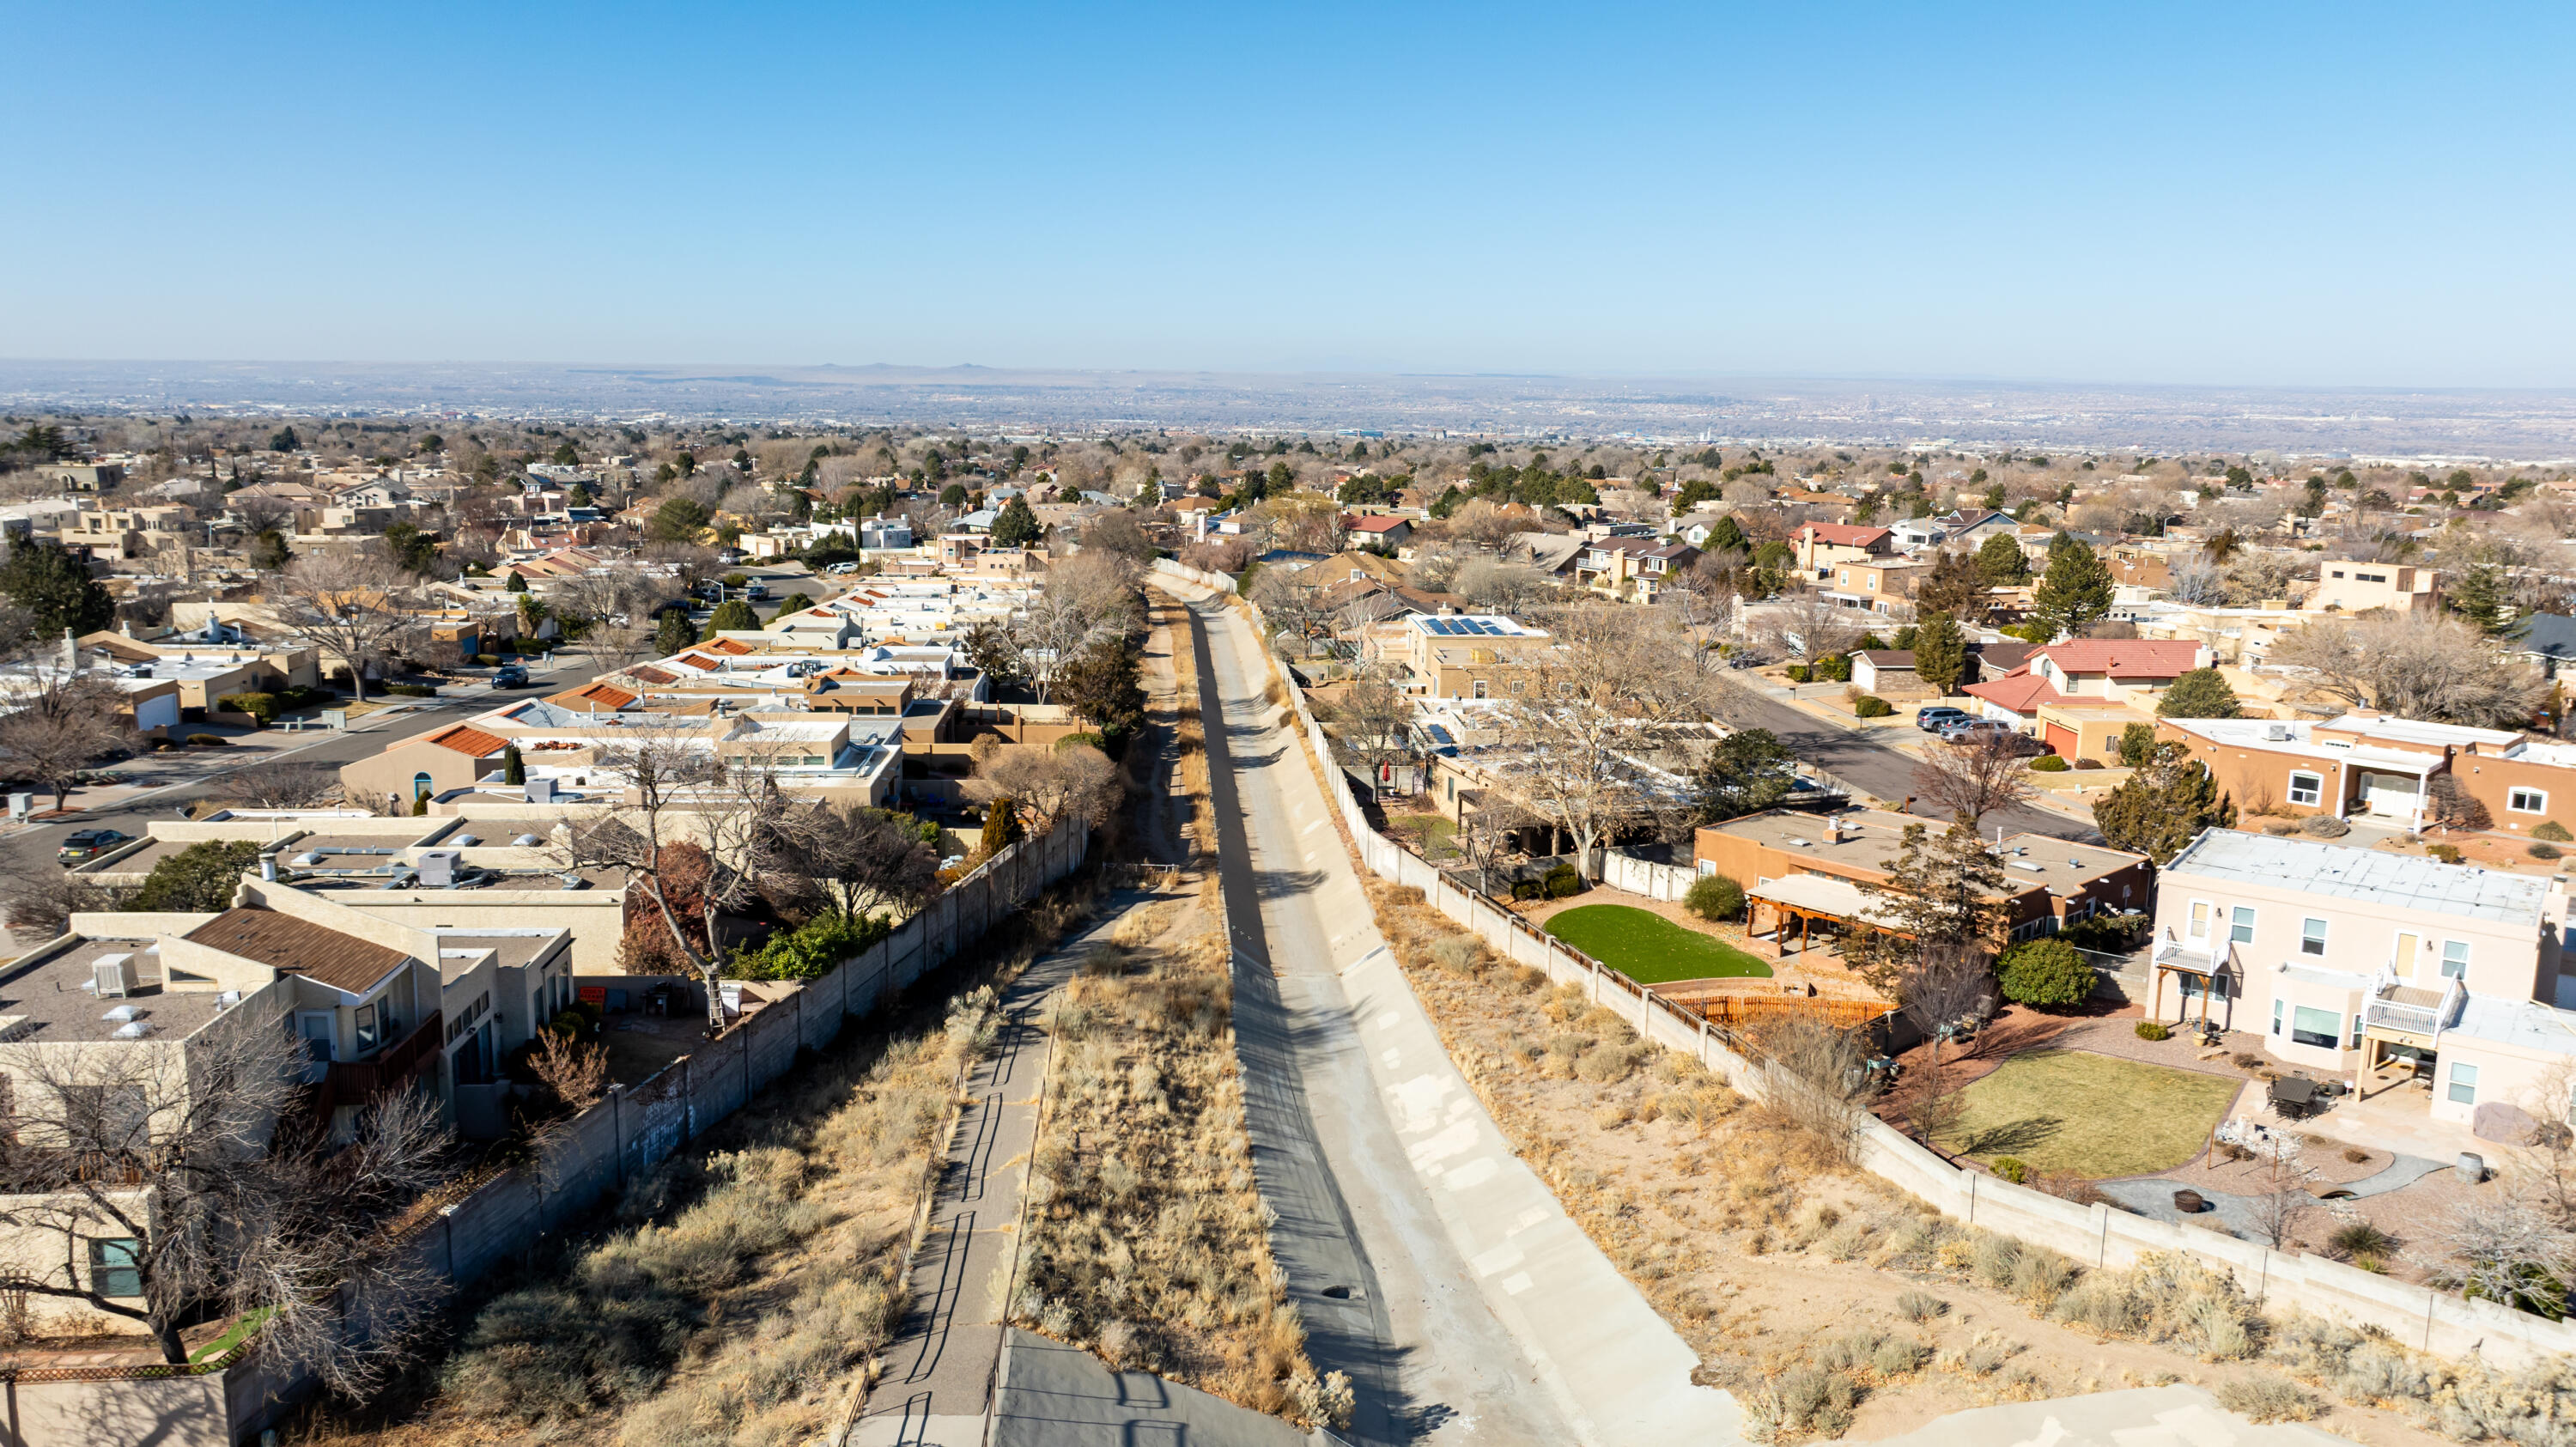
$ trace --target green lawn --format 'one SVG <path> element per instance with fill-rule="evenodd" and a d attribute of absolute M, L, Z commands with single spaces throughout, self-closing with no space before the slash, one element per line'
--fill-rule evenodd
<path fill-rule="evenodd" d="M 2040 1049 L 2018 1054 L 1962 1091 L 1964 1110 L 1958 1127 L 1943 1136 L 1944 1145 L 1985 1162 L 2012 1155 L 2039 1172 L 2064 1171 L 2094 1179 L 2152 1174 L 2180 1166 L 2198 1153 L 2242 1084 L 2241 1080 L 2078 1051 Z"/>
<path fill-rule="evenodd" d="M 1764 960 L 1639 908 L 1613 904 L 1579 906 L 1554 915 L 1545 925 L 1545 930 L 1637 982 L 1648 984 L 1721 977 L 1770 977 L 1774 972 Z"/>

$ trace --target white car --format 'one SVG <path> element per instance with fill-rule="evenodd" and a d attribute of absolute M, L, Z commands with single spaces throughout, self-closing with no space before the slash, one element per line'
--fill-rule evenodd
<path fill-rule="evenodd" d="M 832 565 L 827 569 L 827 573 L 833 575 L 841 575 L 855 572 L 858 566 L 856 563 L 845 562 Z"/>

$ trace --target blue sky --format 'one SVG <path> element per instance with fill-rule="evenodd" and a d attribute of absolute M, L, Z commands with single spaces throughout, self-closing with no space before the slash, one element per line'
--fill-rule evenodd
<path fill-rule="evenodd" d="M 11 77 L 0 98 L 17 214 L 0 231 L 0 356 L 908 364 L 1210 369 L 1845 375 L 2327 385 L 2576 387 L 2575 111 L 2563 97 L 2576 13 L 2570 6 L 1153 5 L 182 5 L 43 0 L 13 12 Z"/>

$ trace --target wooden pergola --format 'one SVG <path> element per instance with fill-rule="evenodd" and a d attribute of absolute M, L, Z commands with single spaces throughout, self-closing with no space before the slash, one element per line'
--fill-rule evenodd
<path fill-rule="evenodd" d="M 2234 987 L 2237 975 L 2230 958 L 2222 957 L 2212 962 L 2183 955 L 2155 960 L 2149 1019 L 2161 1019 L 2161 992 L 2166 975 L 2171 974 L 2199 983 L 2200 1024 L 2204 1031 L 2210 1026 L 2210 999 L 2215 994 L 2227 1001 L 2220 1029 L 2232 1029 L 2233 1002 L 2238 992 Z M 2186 985 L 2183 991 L 2183 1012 L 2177 1016 L 2176 1024 L 2189 1023 L 2189 1000 L 2194 992 Z"/>
<path fill-rule="evenodd" d="M 1804 954 L 1811 945 L 1815 923 L 1824 922 L 1831 926 L 1830 934 L 1841 935 L 1854 925 L 1886 933 L 1906 934 L 1876 916 L 1867 894 L 1849 881 L 1827 876 L 1796 875 L 1781 879 L 1760 881 L 1748 893 L 1748 933 L 1757 938 L 1761 935 L 1755 911 L 1766 906 L 1774 913 L 1772 931 L 1783 959 L 1788 958 L 1787 933 L 1794 924 L 1799 936 L 1798 953 Z"/>

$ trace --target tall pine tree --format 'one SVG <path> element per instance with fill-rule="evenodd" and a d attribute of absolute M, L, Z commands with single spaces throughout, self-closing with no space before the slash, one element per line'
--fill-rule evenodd
<path fill-rule="evenodd" d="M 2017 586 L 2029 580 L 2030 571 L 2027 558 L 2015 537 L 2008 533 L 1999 533 L 1989 537 L 1975 555 L 1978 567 L 1989 583 L 1995 586 Z"/>
<path fill-rule="evenodd" d="M 2238 818 L 2232 802 L 2221 792 L 2209 770 L 2180 742 L 2160 744 L 2153 759 L 2095 805 L 2094 816 L 2105 841 L 2116 849 L 2147 855 L 2159 865 L 2167 863 L 2206 827 L 2232 828 Z"/>
<path fill-rule="evenodd" d="M 2086 625 L 2108 614 L 2114 595 L 2114 579 L 2090 546 L 2061 533 L 2052 545 L 2050 563 L 2034 594 L 2034 619 L 2045 627 L 2048 641 L 2061 636 L 2077 634 Z"/>
<path fill-rule="evenodd" d="M 85 562 L 52 541 L 22 541 L 12 544 L 4 561 L 0 561 L 0 592 L 28 611 L 36 639 L 58 640 L 67 629 L 76 636 L 104 629 L 114 622 L 115 606 L 112 596 L 89 575 Z"/>
<path fill-rule="evenodd" d="M 1957 622 L 1947 614 L 1935 612 L 1924 615 L 1919 622 L 1913 642 L 1916 672 L 1923 682 L 1945 696 L 1955 694 L 1966 672 L 1968 660 L 1967 641 Z"/>

